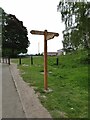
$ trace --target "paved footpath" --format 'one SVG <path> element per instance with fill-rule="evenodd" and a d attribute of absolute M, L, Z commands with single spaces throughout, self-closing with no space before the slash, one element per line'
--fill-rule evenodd
<path fill-rule="evenodd" d="M 5 64 L 3 64 L 2 67 L 2 118 L 25 118 L 25 114 L 23 110 L 23 108 L 21 102 L 19 98 L 19 96 L 16 89 L 15 85 L 13 81 L 13 79 L 10 72 L 9 66 Z"/>
<path fill-rule="evenodd" d="M 2 64 L 0 62 L 0 120 L 1 120 L 2 116 Z"/>
<path fill-rule="evenodd" d="M 19 70 L 17 69 L 17 65 L 15 64 L 11 64 L 10 66 L 6 65 L 3 65 L 2 76 L 2 89 L 3 93 L 2 98 L 3 103 L 2 105 L 3 111 L 2 109 L 4 119 L 6 117 L 13 118 L 11 117 L 16 118 L 26 118 L 24 117 L 29 118 L 51 118 L 50 114 L 49 113 L 41 104 L 39 100 L 37 94 L 36 96 L 35 92 L 32 87 L 30 87 L 27 83 L 22 80 L 22 77 L 20 77 Z"/>

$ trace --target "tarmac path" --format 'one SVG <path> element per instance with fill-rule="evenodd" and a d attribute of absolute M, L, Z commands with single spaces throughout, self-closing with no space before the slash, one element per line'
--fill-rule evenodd
<path fill-rule="evenodd" d="M 18 94 L 14 83 L 13 80 L 9 67 L 10 66 L 6 64 L 2 64 L 2 118 L 26 118 L 25 116 L 25 112 L 24 114 L 23 108 L 21 102 L 19 98 L 19 95 Z"/>
<path fill-rule="evenodd" d="M 17 65 L 12 63 L 11 65 L 3 64 L 2 67 L 2 118 L 27 118 L 25 119 L 30 118 L 52 118 L 50 114 L 49 113 L 46 108 L 43 107 L 40 102 L 38 98 L 38 97 L 37 93 L 36 95 L 34 89 L 31 87 L 25 82 L 23 80 L 18 69 L 17 70 Z"/>

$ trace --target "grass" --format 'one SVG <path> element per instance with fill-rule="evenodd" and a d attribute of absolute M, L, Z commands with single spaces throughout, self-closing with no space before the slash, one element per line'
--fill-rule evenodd
<path fill-rule="evenodd" d="M 38 57 L 34 57 L 34 63 L 32 66 L 30 63 L 30 58 L 23 58 L 22 61 L 22 65 L 20 65 L 18 66 L 21 71 L 21 74 L 23 78 L 26 82 L 30 83 L 30 85 L 35 87 L 35 91 L 40 93 L 39 98 L 41 102 L 48 110 L 53 118 L 88 118 L 88 64 L 87 62 L 88 58 L 87 51 L 80 50 L 82 51 L 77 51 L 73 53 L 63 56 L 63 55 L 59 57 L 59 64 L 57 67 L 56 62 L 56 57 L 48 57 L 48 87 L 53 91 L 49 93 L 45 93 L 43 90 L 43 80 L 43 56 Z M 17 60 L 14 60 L 12 61 L 17 63 Z"/>

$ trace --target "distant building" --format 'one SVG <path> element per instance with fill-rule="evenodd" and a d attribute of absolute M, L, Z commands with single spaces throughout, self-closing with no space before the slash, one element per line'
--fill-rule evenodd
<path fill-rule="evenodd" d="M 47 52 L 47 55 L 50 56 L 56 56 L 57 54 L 57 52 Z M 43 54 L 44 56 L 44 51 Z"/>
<path fill-rule="evenodd" d="M 59 49 L 58 51 L 57 49 L 57 54 L 58 56 L 63 54 L 63 50 Z"/>
<path fill-rule="evenodd" d="M 56 56 L 57 54 L 57 52 L 47 52 L 47 55 L 50 56 Z"/>
<path fill-rule="evenodd" d="M 56 51 L 58 52 L 47 52 L 47 55 L 50 56 L 56 56 L 65 55 L 65 54 L 64 50 L 60 49 L 58 50 Z M 43 54 L 44 56 L 44 51 Z"/>
<path fill-rule="evenodd" d="M 60 55 L 66 55 L 66 52 L 64 50 L 60 49 L 58 51 L 57 49 L 57 53 L 58 57 Z"/>

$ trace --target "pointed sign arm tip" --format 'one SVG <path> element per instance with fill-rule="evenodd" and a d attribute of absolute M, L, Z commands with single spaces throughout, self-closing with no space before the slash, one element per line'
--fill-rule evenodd
<path fill-rule="evenodd" d="M 44 35 L 44 32 L 42 31 L 35 30 L 31 30 L 30 33 L 33 34 L 40 35 Z"/>
<path fill-rule="evenodd" d="M 52 34 L 57 37 L 59 36 L 59 33 L 51 32 L 46 33 L 49 35 L 51 35 Z"/>
<path fill-rule="evenodd" d="M 58 37 L 59 35 L 59 33 L 57 33 L 54 35 Z"/>

